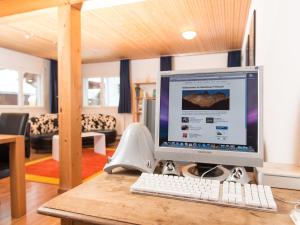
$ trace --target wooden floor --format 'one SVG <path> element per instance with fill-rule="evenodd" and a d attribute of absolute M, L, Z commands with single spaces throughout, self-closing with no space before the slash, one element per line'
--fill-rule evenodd
<path fill-rule="evenodd" d="M 57 185 L 52 185 L 33 182 L 26 182 L 27 211 L 27 215 L 18 219 L 11 219 L 10 206 L 10 182 L 9 178 L 0 179 L 0 225 L 8 225 L 12 224 L 17 225 L 60 225 L 60 220 L 58 219 L 41 215 L 36 212 L 37 208 L 52 198 L 57 195 L 58 187 Z M 35 150 L 31 150 L 31 155 L 29 159 L 26 159 L 26 162 L 32 161 L 38 159 L 50 156 L 51 153 L 42 153 L 37 154 Z"/>
<path fill-rule="evenodd" d="M 41 215 L 36 212 L 37 208 L 49 200 L 57 195 L 58 187 L 57 185 L 44 184 L 40 183 L 32 182 L 26 182 L 27 211 L 26 215 L 20 218 L 11 220 L 10 205 L 10 182 L 9 178 L 5 178 L 0 180 L 0 225 L 60 225 L 60 220 L 55 218 Z M 35 150 L 31 150 L 31 154 L 30 159 L 26 159 L 26 162 L 28 162 L 42 158 L 46 157 L 51 156 L 51 153 L 38 153 L 37 154 Z M 117 141 L 109 147 L 116 148 L 119 142 Z"/>
<path fill-rule="evenodd" d="M 43 158 L 48 157 L 52 155 L 51 153 L 36 153 L 36 152 L 35 150 L 31 150 L 31 153 L 30 158 L 26 158 L 25 162 L 28 162 L 36 160 Z"/>
<path fill-rule="evenodd" d="M 26 182 L 27 211 L 26 215 L 20 218 L 16 219 L 11 219 L 10 208 L 10 200 L 9 181 L 9 177 L 4 179 L 0 179 L 0 225 L 11 225 L 9 224 L 18 225 L 60 225 L 60 220 L 58 219 L 41 215 L 36 212 L 37 208 L 50 199 L 57 195 L 58 186 L 33 182 Z"/>

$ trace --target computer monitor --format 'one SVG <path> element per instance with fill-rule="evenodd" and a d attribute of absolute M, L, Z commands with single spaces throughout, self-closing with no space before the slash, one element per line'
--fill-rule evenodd
<path fill-rule="evenodd" d="M 263 162 L 262 105 L 262 67 L 246 67 L 244 68 L 232 68 L 192 71 L 177 71 L 161 72 L 157 85 L 157 96 L 156 113 L 155 158 L 159 160 L 172 160 L 177 161 L 229 165 L 253 167 L 262 166 Z"/>

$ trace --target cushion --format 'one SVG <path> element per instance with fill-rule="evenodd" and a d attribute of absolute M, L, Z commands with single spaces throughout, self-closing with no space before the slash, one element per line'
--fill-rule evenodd
<path fill-rule="evenodd" d="M 108 130 L 115 129 L 116 125 L 116 120 L 113 116 L 100 114 L 82 114 L 82 132 L 88 132 L 100 130 Z"/>
<path fill-rule="evenodd" d="M 116 128 L 116 121 L 115 117 L 109 115 L 97 114 L 82 114 L 81 117 L 82 132 L 88 132 L 102 130 L 112 130 Z M 33 117 L 31 117 L 29 121 L 30 125 L 30 133 L 31 135 L 35 135 L 48 134 L 57 133 L 59 128 L 58 125 L 58 121 L 57 114 L 41 114 L 41 115 Z"/>
<path fill-rule="evenodd" d="M 41 114 L 41 115 L 33 117 L 31 117 L 29 121 L 30 125 L 30 133 L 34 135 L 45 134 L 58 132 L 58 123 L 57 114 Z"/>

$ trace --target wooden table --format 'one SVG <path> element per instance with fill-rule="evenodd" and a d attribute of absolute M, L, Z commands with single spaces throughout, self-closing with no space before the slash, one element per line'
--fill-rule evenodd
<path fill-rule="evenodd" d="M 240 225 L 244 224 L 255 225 L 261 224 L 268 225 L 286 225 L 293 224 L 288 214 L 293 206 L 276 200 L 279 208 L 278 213 L 272 213 L 234 208 L 196 202 L 187 201 L 135 194 L 130 194 L 129 189 L 130 185 L 137 179 L 137 174 L 128 174 L 128 172 L 121 171 L 116 174 L 109 175 L 104 172 L 97 177 L 49 201 L 38 209 L 39 213 L 60 218 L 62 218 L 62 224 L 84 225 L 91 224 L 181 224 L 211 224 Z M 279 189 L 273 189 L 274 196 L 289 200 L 300 199 L 300 191 L 296 191 Z"/>
<path fill-rule="evenodd" d="M 4 135 L 0 134 L 0 144 L 9 144 L 10 146 L 9 156 L 10 174 L 10 182 L 11 204 L 11 216 L 17 218 L 25 215 L 26 211 L 26 207 L 25 184 L 25 158 L 24 141 L 24 137 L 19 135 Z"/>

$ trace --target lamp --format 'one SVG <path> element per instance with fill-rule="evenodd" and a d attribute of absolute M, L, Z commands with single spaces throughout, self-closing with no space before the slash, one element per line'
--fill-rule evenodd
<path fill-rule="evenodd" d="M 190 40 L 195 38 L 197 34 L 195 31 L 186 31 L 182 33 L 183 38 L 187 40 Z"/>

